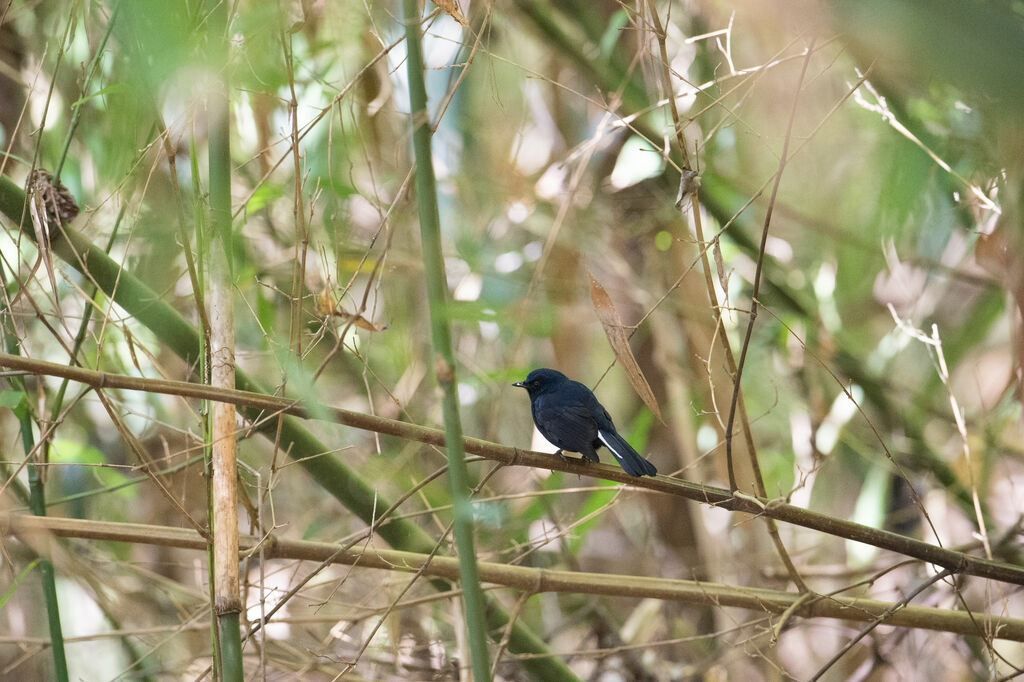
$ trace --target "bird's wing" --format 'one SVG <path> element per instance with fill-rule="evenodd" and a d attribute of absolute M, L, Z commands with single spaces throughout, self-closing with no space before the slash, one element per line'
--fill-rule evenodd
<path fill-rule="evenodd" d="M 593 442 L 597 436 L 597 425 L 590 411 L 586 406 L 576 404 L 545 408 L 542 404 L 535 414 L 535 420 L 539 429 L 544 436 L 556 446 L 575 452 L 591 451 Z"/>

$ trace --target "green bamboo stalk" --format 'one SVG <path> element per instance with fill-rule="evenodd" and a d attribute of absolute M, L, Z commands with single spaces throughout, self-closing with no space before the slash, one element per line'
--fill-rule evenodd
<path fill-rule="evenodd" d="M 85 305 L 76 335 L 71 348 L 71 358 L 77 358 L 86 338 L 95 305 Z M 64 378 L 54 396 L 50 412 L 50 424 L 57 424 L 60 416 L 70 379 Z M 104 251 L 108 254 L 116 238 L 127 208 L 127 203 L 120 209 Z M 120 641 L 130 660 L 140 660 L 141 655 L 131 638 L 122 637 Z M 58 505 L 73 499 L 81 499 L 94 494 L 99 491 L 86 491 L 88 492 L 70 495 L 60 500 L 51 500 L 50 505 Z M 116 629 L 120 628 L 118 618 L 100 603 L 106 617 Z M 98 288 L 94 285 L 87 288 L 88 300 L 94 299 Z M 44 457 L 45 461 L 49 461 L 53 438 L 49 438 L 46 442 L 47 453 Z M 150 679 L 146 671 L 142 671 L 140 679 L 146 680 Z M 125 483 L 117 486 L 111 486 L 111 490 L 122 487 L 131 483 Z M 73 360 L 72 364 L 78 364 L 78 360 Z M 147 476 L 137 480 L 148 480 Z"/>
<path fill-rule="evenodd" d="M 424 270 L 431 321 L 432 341 L 436 358 L 434 365 L 438 381 L 442 388 L 448 470 L 452 501 L 454 535 L 459 557 L 460 578 L 474 680 L 486 681 L 491 679 L 486 639 L 487 633 L 483 594 L 480 586 L 474 542 L 474 525 L 460 420 L 456 373 L 449 321 L 448 295 L 441 241 L 441 234 L 431 150 L 431 130 L 424 79 L 420 35 L 420 13 L 418 0 L 404 0 L 404 16 L 407 46 L 407 66 L 414 151 L 416 200 L 419 211 Z"/>
<path fill-rule="evenodd" d="M 72 228 L 64 226 L 62 235 L 55 235 L 50 246 L 53 253 L 97 283 L 104 292 L 142 324 L 156 333 L 163 343 L 189 365 L 194 365 L 200 358 L 200 336 L 196 329 L 158 294 Z M 331 449 L 306 430 L 298 418 L 287 416 L 282 418 L 279 439 L 279 448 L 304 468 L 314 481 L 367 524 L 374 524 L 375 512 L 391 506 L 391 502 L 381 497 L 376 490 L 336 457 L 323 455 Z M 404 519 L 397 519 L 376 530 L 392 547 L 430 554 L 436 541 L 416 524 Z M 26 197 L 22 189 L 5 176 L 0 176 L 0 211 L 16 225 L 21 226 Z M 520 663 L 534 678 L 553 681 L 578 679 L 562 661 L 555 658 L 529 658 Z M 508 648 L 514 653 L 549 655 L 548 647 L 528 628 L 517 620 L 513 625 Z M 508 618 L 499 603 L 488 597 L 487 613 L 493 636 L 501 637 L 500 629 Z M 238 389 L 267 394 L 267 389 L 236 367 L 236 385 Z M 258 430 L 273 441 L 277 435 L 275 420 L 264 420 Z M 247 419 L 256 419 L 261 416 L 261 410 L 244 410 Z M 432 582 L 439 590 L 448 589 L 447 582 L 437 580 Z M 34 230 L 22 230 L 22 234 L 30 239 L 35 239 Z"/>
<path fill-rule="evenodd" d="M 52 646 L 52 658 L 54 666 L 55 678 L 60 682 L 68 682 L 69 676 L 61 623 L 60 612 L 55 582 L 55 574 L 52 562 L 47 558 L 41 557 L 39 564 L 48 624 Z M 46 516 L 46 507 L 44 485 L 38 472 L 38 466 L 29 465 L 30 506 L 32 513 L 38 516 Z M 20 419 L 22 438 L 26 453 L 30 453 L 34 445 L 32 434 L 32 419 L 26 415 Z"/>
<path fill-rule="evenodd" d="M 69 678 L 53 564 L 47 556 L 40 556 L 39 561 L 40 574 L 50 636 L 55 679 L 59 682 L 67 682 Z M 29 462 L 28 467 L 29 489 L 29 504 L 31 512 L 38 516 L 46 516 L 45 491 L 39 465 Z M 36 446 L 33 430 L 33 419 L 27 406 L 19 418 L 19 426 L 26 457 L 37 457 L 34 453 Z M 10 310 L 5 304 L 2 311 L 5 342 L 8 352 L 13 355 L 20 355 L 18 339 L 15 332 Z M 12 386 L 28 396 L 22 377 L 10 377 L 8 380 Z M 5 279 L 0 270 L 0 280 Z"/>

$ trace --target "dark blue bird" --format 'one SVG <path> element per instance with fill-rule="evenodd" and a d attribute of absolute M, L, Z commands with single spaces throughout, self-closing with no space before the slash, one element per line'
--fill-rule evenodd
<path fill-rule="evenodd" d="M 604 445 L 609 449 L 622 468 L 631 476 L 654 476 L 657 472 L 655 466 L 641 456 L 618 434 L 608 413 L 589 388 L 552 369 L 541 368 L 531 372 L 525 380 L 513 385 L 527 389 L 530 398 L 533 419 L 540 433 L 560 450 L 556 454 L 562 457 L 562 450 L 580 453 L 585 460 L 600 462 L 596 450 Z"/>

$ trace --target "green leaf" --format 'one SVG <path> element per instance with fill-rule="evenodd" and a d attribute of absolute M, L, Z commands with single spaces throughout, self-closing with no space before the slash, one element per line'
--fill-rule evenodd
<path fill-rule="evenodd" d="M 5 390 L 0 393 L 0 407 L 11 409 L 16 416 L 20 419 L 25 417 L 27 413 L 27 399 L 23 391 Z"/>
<path fill-rule="evenodd" d="M 627 24 L 629 20 L 629 14 L 624 10 L 617 10 L 610 18 L 606 29 L 601 37 L 599 47 L 601 60 L 606 60 L 610 58 L 618 41 L 623 29 Z"/>
<path fill-rule="evenodd" d="M 885 520 L 885 512 L 889 495 L 889 488 L 892 476 L 888 467 L 880 463 L 874 462 L 868 472 L 856 503 L 852 520 L 873 528 L 881 528 Z M 867 567 L 879 553 L 878 548 L 868 545 L 848 540 L 846 542 L 850 565 L 855 568 Z"/>
<path fill-rule="evenodd" d="M 253 192 L 251 197 L 246 204 L 246 213 L 253 213 L 258 211 L 273 201 L 283 196 L 283 190 L 279 185 L 267 183 L 263 183 Z"/>
<path fill-rule="evenodd" d="M 96 448 L 80 441 L 63 438 L 56 438 L 50 451 L 50 462 L 86 465 L 89 472 L 100 485 L 105 488 L 112 488 L 129 482 L 130 478 L 118 470 L 107 466 L 107 457 L 103 452 Z M 118 496 L 127 499 L 136 499 L 135 487 L 126 486 L 113 491 Z"/>
<path fill-rule="evenodd" d="M 71 108 L 76 108 L 96 98 L 112 94 L 123 94 L 127 92 L 127 87 L 121 83 L 115 83 L 101 89 L 91 94 L 83 96 L 71 104 Z"/>
<path fill-rule="evenodd" d="M 287 347 L 275 346 L 274 353 L 283 371 L 284 376 L 288 382 L 289 394 L 293 397 L 300 399 L 309 410 L 312 418 L 322 420 L 330 420 L 330 415 L 324 407 L 323 398 L 314 381 L 312 374 Z"/>
<path fill-rule="evenodd" d="M 38 559 L 34 559 L 16 576 L 9 588 L 0 598 L 0 609 L 2 609 L 17 590 L 24 578 L 39 564 L 40 560 Z"/>

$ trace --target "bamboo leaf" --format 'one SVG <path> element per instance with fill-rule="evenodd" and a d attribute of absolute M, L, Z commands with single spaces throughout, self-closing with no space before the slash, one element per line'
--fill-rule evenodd
<path fill-rule="evenodd" d="M 596 313 L 603 327 L 617 360 L 626 373 L 635 391 L 659 420 L 663 421 L 660 408 L 651 388 L 639 366 L 629 345 L 629 340 L 617 311 L 611 298 L 592 273 L 588 272 L 591 299 Z"/>

